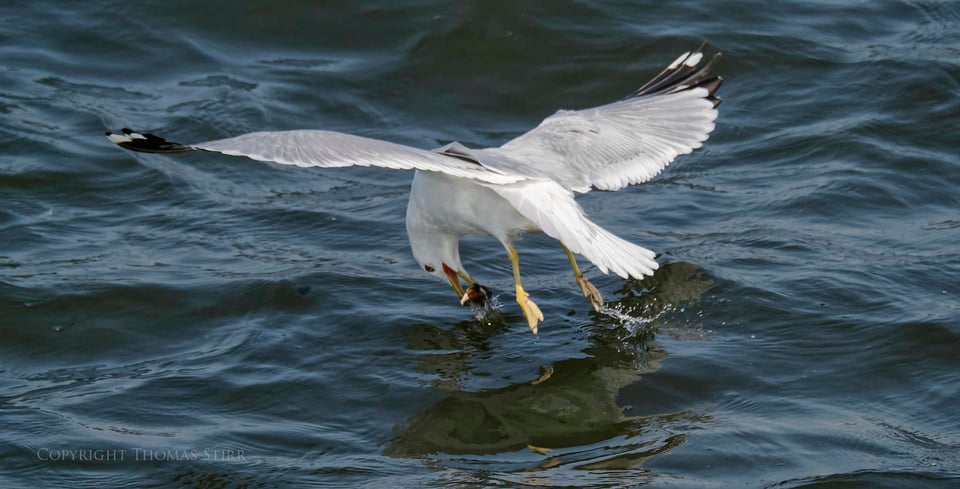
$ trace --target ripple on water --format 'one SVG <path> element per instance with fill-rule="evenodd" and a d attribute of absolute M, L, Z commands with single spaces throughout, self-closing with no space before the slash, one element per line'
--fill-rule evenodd
<path fill-rule="evenodd" d="M 715 487 L 952 487 L 958 485 L 958 310 L 960 180 L 954 131 L 958 109 L 958 6 L 952 2 L 740 4 L 686 0 L 639 3 L 393 3 L 189 5 L 88 2 L 78 10 L 40 0 L 3 5 L 0 36 L 0 333 L 1 486 L 130 487 L 340 486 L 345 487 L 632 486 Z M 579 197 L 587 213 L 619 235 L 657 250 L 662 267 L 652 279 L 625 281 L 582 266 L 609 302 L 599 314 L 583 300 L 555 243 L 533 236 L 519 244 L 525 283 L 548 318 L 536 337 L 529 333 L 511 296 L 510 266 L 493 240 L 465 242 L 463 252 L 472 273 L 503 296 L 500 318 L 476 322 L 442 284 L 420 274 L 407 248 L 402 220 L 411 175 L 363 169 L 296 169 L 210 154 L 166 156 L 125 153 L 104 140 L 102 131 L 128 126 L 191 143 L 257 130 L 312 128 L 340 130 L 430 148 L 455 139 L 472 146 L 500 145 L 561 108 L 586 107 L 618 99 L 672 58 L 704 40 L 724 53 L 721 117 L 706 147 L 680 159 L 650 184 Z M 38 460 L 37 449 L 148 449 L 169 458 L 102 463 Z M 206 450 L 244 451 L 244 457 L 210 459 Z"/>

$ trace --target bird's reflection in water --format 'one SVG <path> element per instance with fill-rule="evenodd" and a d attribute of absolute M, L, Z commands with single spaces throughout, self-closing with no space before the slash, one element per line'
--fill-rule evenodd
<path fill-rule="evenodd" d="M 617 293 L 619 298 L 606 305 L 619 315 L 594 313 L 593 320 L 584 330 L 590 345 L 582 351 L 588 356 L 558 361 L 540 371 L 536 380 L 512 384 L 505 387 L 471 392 L 463 390 L 463 379 L 470 375 L 470 366 L 491 355 L 491 338 L 509 328 L 504 321 L 472 321 L 459 324 L 450 331 L 423 325 L 412 334 L 410 347 L 420 350 L 440 350 L 442 354 L 425 353 L 420 357 L 422 370 L 440 375 L 435 387 L 447 392 L 441 400 L 395 429 L 395 435 L 384 453 L 398 457 L 454 456 L 462 462 L 466 454 L 482 457 L 513 452 L 509 471 L 516 471 L 518 462 L 526 472 L 569 466 L 576 469 L 601 470 L 638 467 L 647 458 L 670 450 L 684 442 L 685 436 L 673 427 L 706 422 L 707 414 L 691 411 L 662 414 L 640 414 L 626 409 L 617 402 L 621 389 L 658 370 L 667 353 L 655 341 L 653 332 L 668 330 L 684 320 L 673 318 L 681 306 L 690 309 L 713 282 L 701 271 L 686 262 L 663 266 L 653 277 L 628 283 Z M 622 315 L 643 324 L 642 329 L 625 323 Z M 497 463 L 485 459 L 483 464 Z"/>

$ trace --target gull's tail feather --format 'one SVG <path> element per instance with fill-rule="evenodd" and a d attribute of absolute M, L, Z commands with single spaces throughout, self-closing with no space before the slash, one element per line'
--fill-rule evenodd
<path fill-rule="evenodd" d="M 168 141 L 166 139 L 147 133 L 139 133 L 127 128 L 122 128 L 121 134 L 117 134 L 109 132 L 106 133 L 107 138 L 114 143 L 126 149 L 139 152 L 152 153 L 173 153 L 191 151 L 197 149 L 190 146 Z"/>
<path fill-rule="evenodd" d="M 584 222 L 591 230 L 589 242 L 581 245 L 571 245 L 564 241 L 565 245 L 573 251 L 582 255 L 597 266 L 603 273 L 612 272 L 623 278 L 632 277 L 638 279 L 652 275 L 659 265 L 654 259 L 655 253 L 650 250 L 627 241 L 617 236 L 584 217 Z"/>
<path fill-rule="evenodd" d="M 522 215 L 534 223 L 547 235 L 558 240 L 572 252 L 582 255 L 604 273 L 612 272 L 623 278 L 633 277 L 639 279 L 652 274 L 658 267 L 654 252 L 629 242 L 611 233 L 589 219 L 574 199 L 573 194 L 555 182 L 548 180 L 539 180 L 510 185 L 488 186 L 508 201 Z"/>

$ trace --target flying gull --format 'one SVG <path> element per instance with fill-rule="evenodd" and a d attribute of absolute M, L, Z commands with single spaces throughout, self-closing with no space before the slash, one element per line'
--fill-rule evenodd
<path fill-rule="evenodd" d="M 302 167 L 374 166 L 415 171 L 406 214 L 406 228 L 413 255 L 424 271 L 450 284 L 463 304 L 483 304 L 491 294 L 464 270 L 459 253 L 459 238 L 469 234 L 490 234 L 501 242 L 512 265 L 517 301 L 534 335 L 544 315 L 522 286 L 518 254 L 512 243 L 524 233 L 542 232 L 558 241 L 568 258 L 579 288 L 597 311 L 604 302 L 600 293 L 581 273 L 574 254 L 582 255 L 604 273 L 612 272 L 624 278 L 651 275 L 658 267 L 654 252 L 621 239 L 590 220 L 573 196 L 595 189 L 609 191 L 650 180 L 678 156 L 700 147 L 714 128 L 720 99 L 714 96 L 723 79 L 710 73 L 720 56 L 718 52 L 704 63 L 704 54 L 699 50 L 682 54 L 649 82 L 621 100 L 594 108 L 559 111 L 543 120 L 537 127 L 496 148 L 472 149 L 455 142 L 431 151 L 332 131 L 304 130 L 250 133 L 231 138 L 186 145 L 124 128 L 120 134 L 107 133 L 108 139 L 126 149 L 151 153 L 171 153 L 200 150 Z M 464 291 L 461 278 L 470 286 Z"/>

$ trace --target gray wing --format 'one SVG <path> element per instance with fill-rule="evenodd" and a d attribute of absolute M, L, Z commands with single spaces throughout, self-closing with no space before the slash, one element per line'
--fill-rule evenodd
<path fill-rule="evenodd" d="M 186 145 L 169 141 L 151 134 L 142 134 L 124 128 L 120 134 L 106 133 L 109 139 L 123 148 L 141 152 L 166 153 L 201 150 L 302 167 L 324 167 L 373 166 L 394 169 L 433 171 L 493 184 L 507 184 L 525 180 L 524 176 L 507 173 L 485 166 L 477 160 L 473 160 L 446 153 L 432 152 L 394 143 L 330 131 L 304 130 L 250 133 L 231 138 Z"/>
<path fill-rule="evenodd" d="M 723 79 L 710 74 L 711 70 L 719 58 L 719 53 L 702 65 L 703 54 L 697 51 L 682 54 L 660 74 L 628 97 L 613 103 L 590 109 L 571 111 L 562 110 L 544 120 L 539 126 L 497 148 L 486 149 L 480 152 L 512 160 L 524 168 L 515 168 L 520 173 L 531 172 L 554 179 L 567 188 L 579 192 L 586 192 L 592 189 L 614 190 L 651 179 L 678 156 L 699 148 L 713 130 L 720 100 L 714 95 Z"/>

